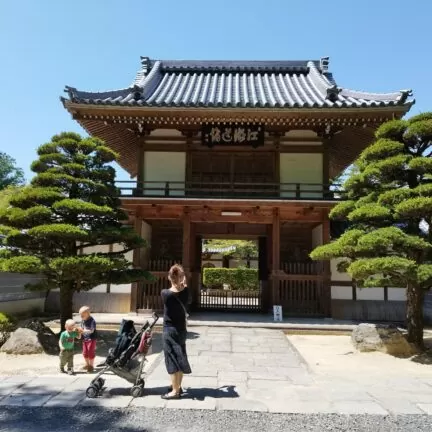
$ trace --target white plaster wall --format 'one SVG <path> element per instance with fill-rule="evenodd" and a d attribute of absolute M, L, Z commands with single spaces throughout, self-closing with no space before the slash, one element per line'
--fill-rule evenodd
<path fill-rule="evenodd" d="M 84 249 L 84 254 L 103 253 L 109 252 L 109 245 L 98 245 L 96 246 L 88 247 Z M 95 287 L 87 292 L 106 293 L 107 289 L 107 285 L 106 284 L 102 284 Z"/>
<path fill-rule="evenodd" d="M 111 284 L 110 287 L 110 292 L 113 293 L 125 293 L 130 294 L 131 292 L 131 283 L 126 283 L 128 284 Z M 133 251 L 128 251 L 125 255 L 125 257 L 128 261 L 132 263 L 133 261 Z M 123 250 L 124 248 L 122 245 L 118 244 L 113 244 L 113 250 L 114 252 Z"/>
<path fill-rule="evenodd" d="M 391 301 L 405 301 L 407 300 L 406 293 L 406 289 L 404 288 L 388 288 L 388 300 Z"/>
<path fill-rule="evenodd" d="M 109 250 L 109 245 L 96 245 L 98 246 L 94 246 L 88 247 L 83 250 L 84 252 L 84 254 L 103 253 L 107 253 Z"/>
<path fill-rule="evenodd" d="M 334 281 L 351 281 L 352 279 L 350 275 L 348 273 L 344 272 L 343 273 L 338 271 L 337 268 L 337 264 L 342 260 L 340 259 L 332 259 L 330 263 L 331 271 L 331 280 Z"/>
<path fill-rule="evenodd" d="M 322 224 L 321 224 L 314 228 L 313 228 L 311 233 L 312 237 L 312 250 L 319 246 L 323 244 L 323 229 Z"/>
<path fill-rule="evenodd" d="M 170 186 L 172 188 L 181 190 L 170 190 L 169 195 L 174 196 L 184 195 L 184 187 L 186 164 L 186 152 L 153 152 L 145 152 L 144 175 L 145 189 L 150 188 L 156 188 L 159 190 L 145 190 L 144 195 L 163 195 L 166 182 L 181 182 Z M 158 182 L 156 183 L 145 183 L 147 182 Z"/>
<path fill-rule="evenodd" d="M 348 286 L 338 286 L 336 285 L 331 287 L 331 298 L 334 299 L 352 300 L 352 287 Z"/>
<path fill-rule="evenodd" d="M 382 288 L 356 288 L 357 298 L 357 300 L 384 300 L 384 289 Z"/>
<path fill-rule="evenodd" d="M 281 190 L 281 196 L 287 198 L 295 198 L 295 184 L 298 183 L 302 184 L 300 189 L 302 198 L 321 198 L 323 193 L 318 190 L 320 190 L 323 178 L 323 166 L 322 154 L 290 153 L 280 153 L 280 183 L 290 183 L 289 190 Z M 306 192 L 312 190 L 315 192 Z"/>

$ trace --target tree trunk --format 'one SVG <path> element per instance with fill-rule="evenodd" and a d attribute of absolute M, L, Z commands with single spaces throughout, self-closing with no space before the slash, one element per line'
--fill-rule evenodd
<path fill-rule="evenodd" d="M 408 335 L 408 341 L 416 346 L 420 350 L 424 350 L 423 333 L 424 324 L 423 315 L 424 290 L 416 285 L 409 284 L 407 288 L 407 301 L 406 316 Z"/>
<path fill-rule="evenodd" d="M 64 329 L 66 320 L 71 319 L 73 314 L 73 294 L 74 292 L 72 284 L 66 284 L 60 287 L 60 315 L 61 331 L 65 330 Z"/>

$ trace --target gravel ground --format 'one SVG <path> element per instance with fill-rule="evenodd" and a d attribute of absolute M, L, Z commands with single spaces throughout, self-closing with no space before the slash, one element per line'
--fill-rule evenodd
<path fill-rule="evenodd" d="M 18 431 L 45 432 L 56 431 L 60 432 L 90 430 L 94 431 L 167 432 L 217 432 L 221 431 L 238 432 L 282 432 L 341 432 L 430 432 L 432 428 L 432 416 L 379 416 L 367 415 L 349 416 L 326 414 L 294 415 L 270 414 L 254 412 L 148 409 L 113 410 L 97 408 L 78 408 L 73 409 L 59 408 L 9 408 L 0 410 L 0 431 L 14 432 Z"/>

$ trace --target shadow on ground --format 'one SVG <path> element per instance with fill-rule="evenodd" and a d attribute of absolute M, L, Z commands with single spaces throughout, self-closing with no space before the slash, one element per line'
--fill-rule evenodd
<path fill-rule="evenodd" d="M 205 387 L 195 388 L 186 388 L 184 393 L 181 398 L 184 399 L 189 399 L 202 401 L 207 398 L 213 398 L 217 399 L 226 398 L 238 398 L 239 396 L 235 389 L 235 386 L 231 385 L 229 385 L 216 388 Z M 167 386 L 162 387 L 149 387 L 145 389 L 145 395 L 162 395 L 167 393 Z M 116 389 L 116 391 L 121 391 L 120 389 Z M 112 390 L 110 394 L 113 394 Z"/>
<path fill-rule="evenodd" d="M 425 352 L 419 354 L 412 357 L 411 360 L 412 361 L 416 363 L 428 365 L 432 365 L 432 336 L 429 335 L 424 337 L 425 348 Z"/>

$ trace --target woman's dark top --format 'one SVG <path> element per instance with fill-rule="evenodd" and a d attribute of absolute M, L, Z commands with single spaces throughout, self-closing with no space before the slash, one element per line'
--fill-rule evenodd
<path fill-rule="evenodd" d="M 179 331 L 186 330 L 186 322 L 185 309 L 187 308 L 188 300 L 188 289 L 186 286 L 182 291 L 177 293 L 172 291 L 169 289 L 163 289 L 161 293 L 164 305 L 164 327 L 169 327 L 174 328 Z"/>

